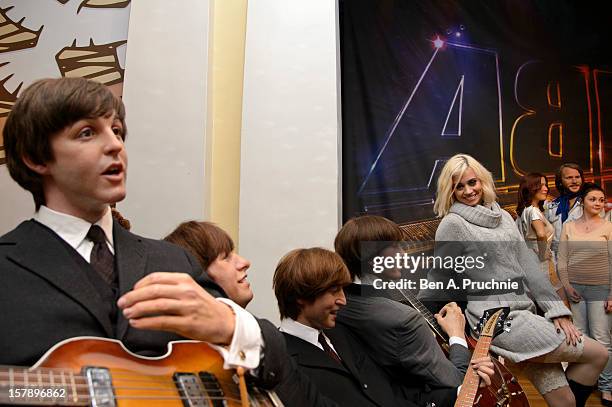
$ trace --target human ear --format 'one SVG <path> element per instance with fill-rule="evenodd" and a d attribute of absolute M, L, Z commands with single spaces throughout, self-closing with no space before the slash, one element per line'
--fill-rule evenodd
<path fill-rule="evenodd" d="M 38 164 L 33 162 L 30 158 L 26 156 L 22 156 L 22 160 L 27 167 L 33 171 L 40 175 L 46 175 L 48 172 L 48 168 L 46 164 Z"/>

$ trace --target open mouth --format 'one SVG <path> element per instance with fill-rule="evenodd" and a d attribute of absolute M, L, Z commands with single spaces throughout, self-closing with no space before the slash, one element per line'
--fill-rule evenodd
<path fill-rule="evenodd" d="M 118 164 L 113 164 L 108 167 L 102 174 L 103 175 L 112 176 L 116 176 L 122 173 L 123 171 L 123 165 L 120 163 L 116 163 Z"/>
<path fill-rule="evenodd" d="M 248 283 L 247 279 L 248 275 L 246 274 L 245 273 L 244 277 L 239 280 L 238 279 L 238 283 Z"/>
<path fill-rule="evenodd" d="M 123 165 L 120 163 L 114 163 L 116 164 L 112 164 L 106 168 L 106 170 L 102 173 L 105 175 L 114 175 L 122 172 L 123 170 Z"/>

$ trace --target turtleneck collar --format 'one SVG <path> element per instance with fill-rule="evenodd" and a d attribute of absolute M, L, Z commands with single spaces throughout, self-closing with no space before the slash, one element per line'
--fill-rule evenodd
<path fill-rule="evenodd" d="M 496 228 L 501 223 L 502 217 L 502 210 L 498 203 L 494 201 L 491 205 L 491 209 L 482 205 L 470 206 L 464 204 L 457 201 L 450 207 L 449 213 L 454 213 L 460 216 L 469 222 L 478 226 L 489 228 Z"/>

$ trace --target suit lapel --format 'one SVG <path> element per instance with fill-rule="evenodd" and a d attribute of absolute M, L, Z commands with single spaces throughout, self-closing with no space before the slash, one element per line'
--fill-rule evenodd
<path fill-rule="evenodd" d="M 330 369 L 340 371 L 346 374 L 348 373 L 345 367 L 335 361 L 321 349 L 295 336 L 285 333 L 284 334 L 289 352 L 297 361 L 298 365 L 309 367 Z"/>
<path fill-rule="evenodd" d="M 104 308 L 99 295 L 89 279 L 81 275 L 81 266 L 74 260 L 69 252 L 70 248 L 62 242 L 60 237 L 47 227 L 34 221 L 22 222 L 20 233 L 13 235 L 16 239 L 15 250 L 7 256 L 17 264 L 44 279 L 85 308 L 88 312 L 92 314 L 101 325 L 108 336 L 112 337 L 113 331 L 110 319 Z"/>
<path fill-rule="evenodd" d="M 325 333 L 333 344 L 336 351 L 342 360 L 344 365 L 346 369 L 350 371 L 353 376 L 359 380 L 361 376 L 358 366 L 356 366 L 356 360 L 355 356 L 352 351 L 352 347 L 350 345 L 345 339 L 342 332 L 336 329 L 325 331 Z"/>
<path fill-rule="evenodd" d="M 113 229 L 113 234 L 115 254 L 115 262 L 119 280 L 119 297 L 131 290 L 136 283 L 145 275 L 145 269 L 147 257 L 146 252 L 141 238 L 127 231 L 114 220 Z M 119 309 L 117 321 L 117 338 L 121 341 L 125 336 L 129 328 L 129 324 Z"/>

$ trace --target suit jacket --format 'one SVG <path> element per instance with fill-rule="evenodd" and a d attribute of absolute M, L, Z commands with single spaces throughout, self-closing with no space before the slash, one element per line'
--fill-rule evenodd
<path fill-rule="evenodd" d="M 339 311 L 337 319 L 338 324 L 351 330 L 363 343 L 374 360 L 385 368 L 392 377 L 400 378 L 405 392 L 405 397 L 415 401 L 429 398 L 439 406 L 447 404 L 456 397 L 456 388 L 461 384 L 471 356 L 467 348 L 456 344 L 450 347 L 449 360 L 444 354 L 422 316 L 411 307 L 384 297 L 371 287 L 352 284 L 345 289 L 348 304 Z"/>
<path fill-rule="evenodd" d="M 177 335 L 169 332 L 141 330 L 130 327 L 120 311 L 117 316 L 115 330 L 108 312 L 109 304 L 104 301 L 88 277 L 84 276 L 70 248 L 53 231 L 33 220 L 22 222 L 16 229 L 0 238 L 0 270 L 2 281 L 0 289 L 0 325 L 4 328 L 0 337 L 0 364 L 28 366 L 33 364 L 54 344 L 65 339 L 78 336 L 93 336 L 120 339 L 130 351 L 145 355 L 164 354 L 168 341 L 184 339 Z M 169 272 L 184 272 L 195 278 L 214 295 L 221 292 L 202 271 L 194 258 L 180 247 L 166 242 L 144 238 L 131 233 L 123 228 L 115 221 L 113 230 L 116 270 L 119 280 L 119 296 L 132 289 L 135 283 L 147 274 L 160 271 Z M 277 372 L 281 367 L 278 357 L 270 356 L 277 352 L 282 337 L 272 325 L 260 322 L 265 344 L 264 362 L 259 371 L 259 385 L 270 387 L 278 383 Z"/>
<path fill-rule="evenodd" d="M 365 351 L 344 327 L 337 327 L 326 332 L 343 363 L 339 364 L 322 350 L 316 346 L 295 336 L 285 333 L 285 337 L 289 354 L 303 373 L 309 377 L 319 391 L 327 398 L 332 400 L 340 406 L 380 406 L 412 406 L 415 405 L 399 397 L 392 381 L 382 369 L 372 361 Z"/>

